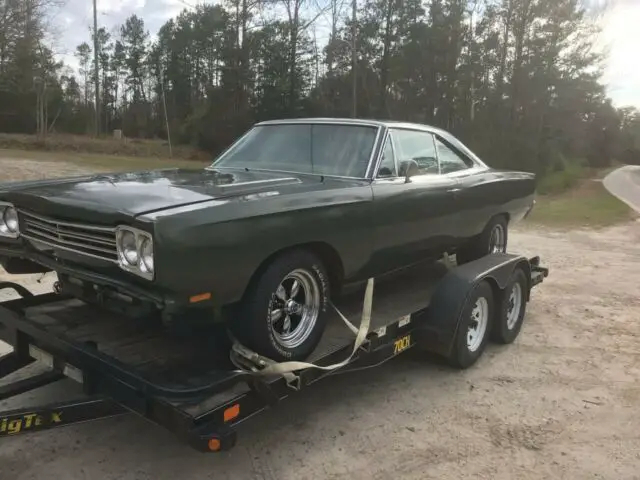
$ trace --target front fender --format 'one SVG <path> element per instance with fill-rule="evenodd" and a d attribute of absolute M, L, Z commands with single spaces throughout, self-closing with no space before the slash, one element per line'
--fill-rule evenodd
<path fill-rule="evenodd" d="M 359 198 L 353 194 L 350 202 L 338 202 L 327 195 L 323 203 L 304 208 L 297 207 L 290 198 L 286 204 L 266 200 L 261 202 L 222 202 L 208 208 L 199 207 L 194 211 L 162 218 L 155 225 L 156 269 L 157 282 L 164 288 L 188 295 L 211 293 L 212 299 L 219 307 L 241 299 L 249 282 L 262 263 L 276 252 L 298 245 L 312 243 L 323 243 L 332 247 L 340 256 L 346 276 L 352 276 L 364 268 L 371 256 L 372 242 L 370 215 L 371 209 L 370 190 L 367 186 Z"/>

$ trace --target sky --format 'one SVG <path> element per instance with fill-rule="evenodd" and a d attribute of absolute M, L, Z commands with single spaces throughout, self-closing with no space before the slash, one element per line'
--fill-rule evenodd
<path fill-rule="evenodd" d="M 608 93 L 616 107 L 633 106 L 640 108 L 640 32 L 640 0 L 586 0 L 595 4 L 608 1 L 611 5 L 600 20 L 602 29 L 597 46 L 606 53 L 604 82 Z M 97 0 L 98 20 L 99 27 L 104 26 L 110 31 L 124 22 L 127 17 L 134 13 L 143 19 L 149 32 L 154 35 L 165 21 L 175 16 L 184 8 L 198 0 Z M 89 26 L 93 23 L 92 0 L 67 0 L 64 6 L 52 19 L 58 30 L 55 51 L 66 64 L 77 69 L 77 62 L 73 54 L 76 46 L 84 41 L 90 42 Z"/>
<path fill-rule="evenodd" d="M 640 0 L 618 0 L 604 16 L 602 20 L 603 26 L 600 40 L 607 49 L 606 68 L 603 83 L 607 86 L 608 94 L 613 100 L 615 106 L 619 107 L 631 105 L 640 108 Z"/>

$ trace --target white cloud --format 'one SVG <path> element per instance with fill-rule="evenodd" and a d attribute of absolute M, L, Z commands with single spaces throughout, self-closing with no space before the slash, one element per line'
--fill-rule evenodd
<path fill-rule="evenodd" d="M 616 106 L 634 105 L 640 108 L 640 0 L 614 0 L 614 4 L 602 19 L 603 31 L 599 43 L 607 48 L 608 52 L 605 75 L 603 81 Z M 196 5 L 204 0 L 98 0 L 98 23 L 109 31 L 122 24 L 130 15 L 135 13 L 145 21 L 145 26 L 153 38 L 162 24 L 190 5 Z M 58 57 L 73 68 L 77 67 L 77 62 L 73 56 L 76 46 L 84 41 L 91 43 L 89 29 L 93 21 L 91 3 L 84 0 L 68 0 L 61 18 L 62 35 L 59 40 Z M 328 20 L 325 15 L 319 18 L 316 33 L 319 41 L 324 40 L 328 33 Z M 206 0 L 210 3 L 219 3 L 220 0 Z M 605 0 L 589 0 L 595 4 Z M 309 18 L 316 16 L 309 12 Z"/>
<path fill-rule="evenodd" d="M 119 13 L 123 11 L 136 10 L 142 9 L 145 5 L 145 0 L 97 0 L 97 10 L 99 13 L 103 13 L 107 14 L 112 13 Z M 92 11 L 92 7 L 88 6 L 89 11 Z"/>
<path fill-rule="evenodd" d="M 603 25 L 602 40 L 609 53 L 606 62 L 606 69 L 603 81 L 616 106 L 632 105 L 640 108 L 640 2 L 635 0 L 619 0 L 603 18 Z"/>

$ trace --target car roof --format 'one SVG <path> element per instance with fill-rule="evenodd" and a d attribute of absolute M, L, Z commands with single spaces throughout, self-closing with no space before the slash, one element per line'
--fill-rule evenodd
<path fill-rule="evenodd" d="M 276 119 L 259 122 L 255 125 L 268 125 L 304 123 L 321 123 L 357 125 L 363 125 L 381 127 L 412 128 L 411 129 L 427 130 L 432 132 L 437 131 L 445 133 L 440 129 L 431 125 L 393 120 L 384 120 L 360 118 L 321 117 L 307 117 L 303 118 Z"/>

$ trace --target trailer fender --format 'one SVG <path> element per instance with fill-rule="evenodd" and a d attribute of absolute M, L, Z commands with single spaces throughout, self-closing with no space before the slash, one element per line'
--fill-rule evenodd
<path fill-rule="evenodd" d="M 461 315 L 470 294 L 479 282 L 485 280 L 489 281 L 494 291 L 496 306 L 502 301 L 505 287 L 516 268 L 522 268 L 529 283 L 526 293 L 528 302 L 531 285 L 531 266 L 528 259 L 524 256 L 511 254 L 492 254 L 453 268 L 436 284 L 429 306 L 418 314 L 419 318 L 417 323 L 422 325 L 415 332 L 417 344 L 423 348 L 443 356 L 449 355 L 461 320 Z"/>

